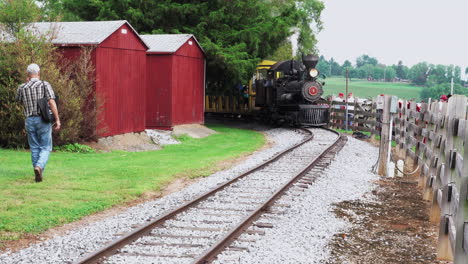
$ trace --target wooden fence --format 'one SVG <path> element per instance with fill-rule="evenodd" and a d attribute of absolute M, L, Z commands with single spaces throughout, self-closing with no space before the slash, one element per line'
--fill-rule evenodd
<path fill-rule="evenodd" d="M 364 131 L 369 132 L 374 135 L 380 135 L 380 131 L 381 125 L 380 120 L 382 113 L 379 109 L 378 111 L 375 101 L 367 106 L 352 102 L 354 103 L 348 103 L 348 129 L 355 131 Z M 330 121 L 329 126 L 336 128 L 344 129 L 346 126 L 345 119 L 346 121 L 346 108 L 344 102 L 332 102 L 330 105 Z"/>
<path fill-rule="evenodd" d="M 393 139 L 397 142 L 396 152 L 398 157 L 405 160 L 405 168 L 408 173 L 414 172 L 419 175 L 420 186 L 423 190 L 423 198 L 432 202 L 430 217 L 431 221 L 439 224 L 439 232 L 437 252 L 438 259 L 452 260 L 457 264 L 468 264 L 468 159 L 464 158 L 468 152 L 468 144 L 467 97 L 460 95 L 455 95 L 450 98 L 448 103 L 442 103 L 436 102 L 418 105 L 414 102 L 403 101 L 397 106 L 396 113 L 387 116 L 393 116 Z M 367 131 L 377 135 L 386 128 L 385 123 L 379 120 L 384 116 L 375 109 L 375 103 L 364 113 L 359 109 L 349 112 L 354 114 L 349 129 Z M 331 126 L 338 127 L 344 127 L 343 109 L 333 109 Z"/>

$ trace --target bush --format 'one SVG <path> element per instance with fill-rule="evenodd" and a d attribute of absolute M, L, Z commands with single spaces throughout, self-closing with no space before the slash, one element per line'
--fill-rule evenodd
<path fill-rule="evenodd" d="M 76 143 L 72 144 L 68 144 L 57 147 L 54 147 L 54 150 L 59 151 L 67 152 L 80 153 L 95 153 L 95 150 L 90 147 L 86 145 L 83 145 Z"/>
<path fill-rule="evenodd" d="M 440 96 L 443 95 L 448 95 L 450 92 L 450 83 L 442 83 L 440 84 L 433 84 L 429 87 L 425 87 L 421 92 L 421 98 L 424 100 L 428 100 L 428 98 L 432 98 L 434 100 L 439 100 Z M 468 88 L 464 87 L 459 84 L 454 84 L 454 94 L 467 95 L 468 97 Z"/>
<path fill-rule="evenodd" d="M 0 24 L 4 22 L 3 26 L 0 30 L 13 36 L 14 42 L 0 42 L 0 147 L 10 148 L 27 147 L 27 139 L 24 126 L 24 118 L 21 105 L 14 100 L 18 86 L 26 80 L 27 76 L 26 69 L 28 64 L 37 63 L 41 68 L 41 79 L 50 82 L 55 92 L 60 98 L 58 107 L 62 128 L 58 133 L 53 133 L 54 144 L 59 145 L 87 140 L 97 140 L 97 116 L 102 102 L 93 95 L 93 69 L 91 56 L 93 47 L 83 48 L 78 59 L 72 61 L 66 60 L 56 47 L 51 42 L 54 35 L 53 31 L 41 37 L 34 33 L 34 29 L 29 28 L 23 23 L 13 23 L 14 27 L 3 20 L 0 12 Z"/>

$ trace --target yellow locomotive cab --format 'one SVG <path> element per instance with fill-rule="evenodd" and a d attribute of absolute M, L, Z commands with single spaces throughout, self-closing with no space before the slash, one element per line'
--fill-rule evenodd
<path fill-rule="evenodd" d="M 256 92 L 253 86 L 254 80 L 263 79 L 266 75 L 267 71 L 271 68 L 271 66 L 277 63 L 277 61 L 267 60 L 262 60 L 257 66 L 255 73 L 249 81 L 247 86 L 248 102 L 247 107 L 244 107 L 242 102 L 240 102 L 240 98 L 232 96 L 213 96 L 205 95 L 205 112 L 218 113 L 226 113 L 241 114 L 250 113 L 251 111 L 256 109 L 255 104 L 255 100 Z"/>

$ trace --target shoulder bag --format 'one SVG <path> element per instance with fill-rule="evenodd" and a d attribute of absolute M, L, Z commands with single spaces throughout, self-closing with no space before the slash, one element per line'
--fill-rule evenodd
<path fill-rule="evenodd" d="M 40 111 L 40 115 L 43 121 L 47 123 L 52 123 L 55 121 L 55 117 L 51 109 L 50 108 L 48 100 L 46 96 L 46 90 L 44 82 L 42 80 L 42 85 L 44 93 L 43 98 L 38 99 L 37 104 Z M 56 96 L 56 105 L 58 101 L 58 96 Z"/>

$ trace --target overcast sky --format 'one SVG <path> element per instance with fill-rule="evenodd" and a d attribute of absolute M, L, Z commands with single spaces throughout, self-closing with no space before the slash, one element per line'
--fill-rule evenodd
<path fill-rule="evenodd" d="M 401 59 L 405 65 L 411 66 L 423 61 L 435 64 L 453 64 L 461 66 L 463 73 L 468 64 L 468 0 L 364 0 L 322 0 L 325 4 L 325 9 L 322 14 L 324 28 L 318 35 L 318 46 L 320 53 L 328 59 L 332 57 L 340 63 L 348 58 L 354 65 L 356 57 L 365 54 L 375 57 L 381 62 L 388 65 L 395 64 Z"/>

